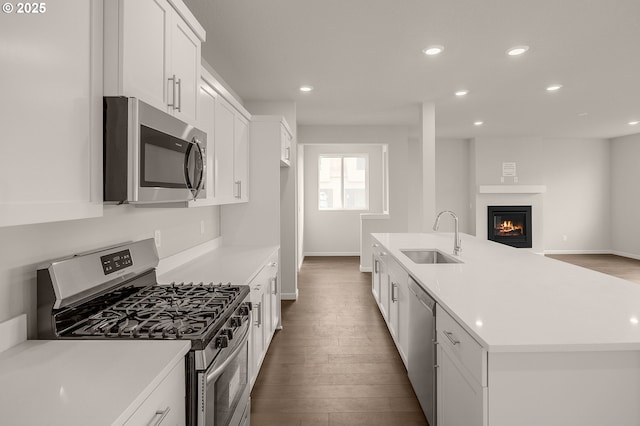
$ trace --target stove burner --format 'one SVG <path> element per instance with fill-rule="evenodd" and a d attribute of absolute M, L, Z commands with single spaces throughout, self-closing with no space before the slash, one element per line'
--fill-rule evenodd
<path fill-rule="evenodd" d="M 134 293 L 126 292 L 125 297 L 109 306 L 92 314 L 78 327 L 70 333 L 74 336 L 122 337 L 148 339 L 183 339 L 202 340 L 204 336 L 220 328 L 218 323 L 240 295 L 241 287 L 228 284 L 215 284 L 174 283 L 166 286 L 156 285 L 145 287 Z"/>

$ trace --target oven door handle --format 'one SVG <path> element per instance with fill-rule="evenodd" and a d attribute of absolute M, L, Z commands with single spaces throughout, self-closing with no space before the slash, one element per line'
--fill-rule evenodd
<path fill-rule="evenodd" d="M 245 346 L 245 344 L 248 340 L 249 334 L 251 328 L 252 320 L 252 314 L 249 310 L 248 320 L 246 323 L 247 327 L 245 332 L 240 340 L 240 342 L 233 350 L 229 356 L 225 359 L 223 363 L 215 368 L 211 373 L 207 374 L 206 379 L 206 383 L 208 384 L 217 379 L 231 362 L 237 355 Z"/>

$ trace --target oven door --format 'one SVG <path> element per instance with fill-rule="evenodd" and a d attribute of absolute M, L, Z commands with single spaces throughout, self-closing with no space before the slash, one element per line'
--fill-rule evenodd
<path fill-rule="evenodd" d="M 249 365 L 249 334 L 251 322 L 250 314 L 248 320 L 244 322 L 243 326 L 235 330 L 236 337 L 231 340 L 232 345 L 222 350 L 210 367 L 206 371 L 198 373 L 200 388 L 198 415 L 198 425 L 227 425 L 236 426 L 240 425 L 249 403 L 248 369 Z"/>

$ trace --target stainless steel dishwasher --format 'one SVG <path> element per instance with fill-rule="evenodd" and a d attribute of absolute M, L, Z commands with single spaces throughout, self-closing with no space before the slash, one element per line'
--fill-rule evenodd
<path fill-rule="evenodd" d="M 435 336 L 435 301 L 410 276 L 409 283 L 410 294 L 409 299 L 409 341 L 407 365 L 408 375 L 421 406 L 430 426 L 436 426 L 436 403 L 435 348 L 434 344 Z"/>

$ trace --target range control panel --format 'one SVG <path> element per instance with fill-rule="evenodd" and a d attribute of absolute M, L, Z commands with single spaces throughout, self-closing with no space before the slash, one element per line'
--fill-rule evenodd
<path fill-rule="evenodd" d="M 133 262 L 130 251 L 131 250 L 127 249 L 118 252 L 105 255 L 100 257 L 104 274 L 107 275 L 133 265 Z"/>

